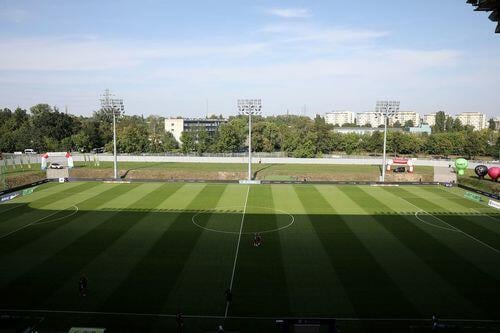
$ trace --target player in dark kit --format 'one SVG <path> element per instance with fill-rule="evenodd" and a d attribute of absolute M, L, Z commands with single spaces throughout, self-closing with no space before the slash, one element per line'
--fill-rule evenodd
<path fill-rule="evenodd" d="M 79 281 L 79 290 L 80 296 L 86 296 L 88 288 L 88 280 L 83 274 Z"/>
<path fill-rule="evenodd" d="M 262 237 L 260 233 L 255 233 L 254 235 L 253 246 L 255 247 L 259 247 L 261 245 L 262 241 Z"/>
<path fill-rule="evenodd" d="M 184 320 L 179 310 L 176 315 L 176 319 L 178 330 L 178 332 L 183 332 L 184 322 Z"/>

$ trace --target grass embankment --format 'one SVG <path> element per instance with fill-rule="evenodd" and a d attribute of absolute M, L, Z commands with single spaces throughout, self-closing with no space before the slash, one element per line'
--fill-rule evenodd
<path fill-rule="evenodd" d="M 247 178 L 247 164 L 221 163 L 176 163 L 130 162 L 119 163 L 119 175 L 125 179 L 195 179 L 218 180 L 235 180 Z M 379 180 L 380 172 L 380 165 L 333 165 L 311 164 L 252 164 L 253 178 L 263 180 L 343 180 L 374 181 Z M 93 178 L 98 177 L 112 177 L 113 162 L 101 162 L 99 167 L 77 163 L 77 167 L 71 171 L 71 177 Z M 433 167 L 417 167 L 414 174 L 398 174 L 388 173 L 387 180 L 408 181 L 422 180 L 423 181 L 433 181 Z"/>
<path fill-rule="evenodd" d="M 13 167 L 13 166 L 7 167 L 6 174 L 6 180 L 8 188 L 12 188 L 31 183 L 44 179 L 46 176 L 45 172 L 40 170 L 40 164 L 33 164 L 30 166 L 26 165 Z"/>
<path fill-rule="evenodd" d="M 498 195 L 500 195 L 500 183 L 490 180 L 488 176 L 486 176 L 486 179 L 479 179 L 472 168 L 471 170 L 466 170 L 466 174 L 463 176 L 459 176 L 458 179 L 459 184 L 461 184 L 480 190 Z"/>

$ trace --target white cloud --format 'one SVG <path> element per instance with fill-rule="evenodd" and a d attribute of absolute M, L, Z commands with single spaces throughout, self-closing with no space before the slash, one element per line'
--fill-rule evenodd
<path fill-rule="evenodd" d="M 168 47 L 161 44 L 127 41 L 106 41 L 93 37 L 83 36 L 83 38 L 53 38 L 8 40 L 0 41 L 0 48 L 6 52 L 0 52 L 0 70 L 13 70 L 78 71 L 124 69 L 136 66 L 153 61 L 168 59 L 200 59 L 204 57 L 216 57 L 220 59 L 241 58 L 258 52 L 264 48 L 264 43 L 228 44 L 217 45 L 196 43 L 186 43 L 182 44 L 172 43 Z"/>
<path fill-rule="evenodd" d="M 283 24 L 278 24 L 268 25 L 262 28 L 260 32 L 269 34 L 279 38 L 285 42 L 307 42 L 330 43 L 336 43 L 357 42 L 365 40 L 369 40 L 387 36 L 389 33 L 385 31 L 362 29 L 353 29 L 330 27 L 325 27 L 309 24 Z"/>
<path fill-rule="evenodd" d="M 310 10 L 305 8 L 273 8 L 275 9 L 270 9 L 266 11 L 269 15 L 277 16 L 283 18 L 291 19 L 296 18 L 308 18 L 312 16 L 312 14 Z"/>

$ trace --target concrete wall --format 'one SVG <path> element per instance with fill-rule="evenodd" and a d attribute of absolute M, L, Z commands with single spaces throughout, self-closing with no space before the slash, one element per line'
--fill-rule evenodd
<path fill-rule="evenodd" d="M 378 157 L 364 157 L 342 158 L 314 158 L 266 157 L 258 158 L 252 158 L 253 163 L 257 163 L 260 161 L 264 164 L 307 164 L 340 165 L 344 164 L 357 165 L 367 165 L 382 164 L 382 158 Z M 248 163 L 247 157 L 206 157 L 184 156 L 152 156 L 130 155 L 118 155 L 118 162 L 168 162 L 201 163 Z M 413 162 L 415 166 L 447 167 L 451 164 L 453 165 L 453 161 L 441 160 L 415 159 Z M 109 162 L 113 162 L 113 155 L 99 154 L 99 161 Z M 472 169 L 481 163 L 489 167 L 498 165 L 487 163 L 482 163 L 469 162 L 468 168 Z M 83 156 L 75 155 L 73 157 L 75 161 L 84 161 Z"/>

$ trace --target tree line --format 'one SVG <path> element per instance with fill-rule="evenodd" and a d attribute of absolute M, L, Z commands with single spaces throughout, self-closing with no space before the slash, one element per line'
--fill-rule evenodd
<path fill-rule="evenodd" d="M 13 111 L 6 109 L 0 110 L 0 152 L 22 151 L 28 148 L 34 149 L 39 152 L 50 151 L 69 151 L 90 152 L 93 148 L 105 147 L 106 151 L 112 152 L 112 115 L 101 110 L 96 111 L 89 117 L 68 114 L 46 104 L 39 104 L 31 107 L 29 111 L 19 108 Z M 254 117 L 252 124 L 252 150 L 259 152 L 283 152 L 292 157 L 316 157 L 328 154 L 342 153 L 351 154 L 363 153 L 380 154 L 383 148 L 383 131 L 376 131 L 372 134 L 339 133 L 320 116 L 314 118 L 292 115 L 281 115 L 266 117 Z M 245 152 L 247 148 L 248 119 L 244 116 L 230 117 L 227 123 L 221 125 L 216 134 L 211 134 L 201 127 L 182 134 L 180 144 L 175 140 L 171 133 L 164 130 L 164 118 L 157 116 L 144 117 L 135 115 L 125 115 L 118 118 L 117 127 L 117 148 L 119 153 L 155 153 L 176 152 L 201 154 L 206 153 L 232 153 Z M 446 156 L 451 155 L 460 155 L 469 158 L 487 155 L 498 158 L 500 147 L 500 139 L 497 131 L 491 128 L 480 131 L 474 131 L 470 128 L 440 115 L 431 135 L 418 135 L 400 131 L 392 131 L 388 132 L 387 151 L 395 155 L 415 155 L 426 154 Z"/>

